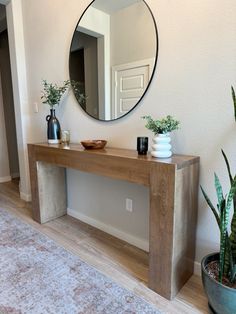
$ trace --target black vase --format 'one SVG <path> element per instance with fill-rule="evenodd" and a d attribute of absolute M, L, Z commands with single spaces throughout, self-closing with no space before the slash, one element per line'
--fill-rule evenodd
<path fill-rule="evenodd" d="M 49 114 L 46 118 L 47 123 L 47 133 L 48 143 L 51 144 L 56 144 L 60 143 L 61 133 L 60 123 L 59 122 L 55 115 L 55 109 L 50 109 L 50 116 Z"/>

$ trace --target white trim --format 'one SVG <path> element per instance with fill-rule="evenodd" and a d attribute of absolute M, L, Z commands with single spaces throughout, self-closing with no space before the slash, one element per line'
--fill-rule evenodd
<path fill-rule="evenodd" d="M 0 183 L 10 182 L 11 180 L 11 176 L 8 176 L 4 177 L 0 177 Z"/>
<path fill-rule="evenodd" d="M 139 248 L 146 251 L 149 251 L 149 242 L 129 234 L 114 227 L 106 224 L 93 218 L 87 216 L 78 212 L 78 211 L 67 208 L 67 214 L 70 216 L 75 218 L 96 228 L 110 234 Z"/>
<path fill-rule="evenodd" d="M 131 244 L 147 252 L 149 251 L 149 242 L 129 234 L 116 228 L 106 224 L 93 218 L 87 216 L 75 210 L 68 208 L 67 209 L 67 214 L 70 216 L 90 225 L 98 229 L 103 231 Z M 196 261 L 194 263 L 194 275 L 201 276 L 201 263 L 200 263 Z"/>
<path fill-rule="evenodd" d="M 201 276 L 201 263 L 200 263 L 196 261 L 194 263 L 194 274 L 198 276 Z"/>
<path fill-rule="evenodd" d="M 20 198 L 25 201 L 27 202 L 31 202 L 32 198 L 31 199 L 31 194 L 27 194 L 23 192 L 20 192 Z"/>
<path fill-rule="evenodd" d="M 31 122 L 27 114 L 29 111 L 29 100 L 26 67 L 26 58 L 24 36 L 23 21 L 22 0 L 9 1 L 6 7 L 9 42 L 9 45 L 12 77 L 13 92 L 16 126 L 19 163 L 19 168 L 21 180 L 21 185 L 22 189 L 27 196 L 30 192 L 30 183 L 28 163 L 27 142 L 29 142 L 28 137 L 28 131 L 31 127 L 30 124 Z"/>

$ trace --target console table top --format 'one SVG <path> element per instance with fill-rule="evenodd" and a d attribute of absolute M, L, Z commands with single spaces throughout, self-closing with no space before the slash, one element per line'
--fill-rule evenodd
<path fill-rule="evenodd" d="M 41 151 L 45 151 L 52 150 L 58 150 L 58 152 L 63 153 L 69 154 L 69 152 L 73 153 L 82 154 L 94 155 L 115 157 L 128 159 L 132 159 L 138 161 L 157 163 L 163 163 L 167 164 L 176 165 L 177 169 L 180 169 L 192 164 L 198 163 L 200 158 L 196 156 L 192 156 L 186 155 L 175 154 L 170 158 L 161 159 L 157 158 L 153 158 L 149 153 L 146 155 L 138 155 L 137 150 L 119 148 L 107 147 L 103 149 L 84 149 L 81 144 L 72 143 L 68 146 L 60 144 L 36 143 L 34 144 L 28 144 L 29 146 L 33 146 Z"/>

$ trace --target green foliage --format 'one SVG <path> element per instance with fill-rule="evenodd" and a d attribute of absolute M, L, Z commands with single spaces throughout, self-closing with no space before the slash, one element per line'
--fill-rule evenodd
<path fill-rule="evenodd" d="M 233 216 L 231 222 L 231 234 L 229 239 L 230 243 L 230 246 L 231 254 L 229 257 L 230 259 L 231 257 L 233 261 L 236 261 L 236 196 L 235 195 L 233 201 L 234 207 L 234 211 Z M 222 149 L 222 153 L 224 157 L 227 167 L 229 178 L 231 183 L 231 187 L 233 184 L 233 178 L 231 172 L 231 171 L 228 160 L 223 150 Z M 235 262 L 233 266 L 233 268 L 231 268 L 231 276 L 233 281 L 235 281 L 236 279 L 236 262 Z M 227 258 L 226 262 L 227 266 L 230 264 Z"/>
<path fill-rule="evenodd" d="M 232 282 L 236 282 L 236 257 L 234 253 L 236 248 L 235 236 L 236 226 L 236 216 L 235 203 L 234 201 L 236 197 L 236 175 L 233 179 L 232 177 L 228 160 L 223 150 L 222 153 L 226 163 L 230 179 L 232 178 L 230 190 L 227 196 L 224 197 L 222 187 L 219 178 L 215 173 L 215 186 L 217 198 L 217 211 L 216 209 L 205 192 L 201 186 L 201 190 L 208 205 L 211 209 L 216 219 L 220 232 L 220 250 L 219 273 L 219 280 L 222 284 L 223 274 Z M 231 233 L 229 237 L 228 231 L 230 212 L 233 202 L 234 204 L 234 213 L 231 224 Z"/>
<path fill-rule="evenodd" d="M 71 85 L 73 89 L 75 96 L 79 104 L 84 108 L 86 105 L 86 99 L 87 97 L 85 96 L 84 89 L 84 84 L 80 82 L 72 80 L 71 83 Z"/>
<path fill-rule="evenodd" d="M 168 133 L 175 130 L 179 129 L 179 126 L 180 122 L 174 119 L 172 116 L 168 115 L 166 116 L 168 117 L 158 120 L 154 120 L 150 117 L 152 116 L 143 116 L 142 118 L 146 120 L 147 121 L 147 125 L 146 123 L 145 127 L 150 130 L 155 134 L 163 134 Z"/>
<path fill-rule="evenodd" d="M 232 97 L 234 106 L 234 112 L 235 122 L 236 120 L 236 97 L 235 92 L 233 86 L 231 86 Z"/>
<path fill-rule="evenodd" d="M 215 187 L 218 201 L 217 206 L 217 211 L 216 209 L 205 192 L 201 186 L 201 189 L 204 197 L 208 205 L 212 211 L 216 219 L 220 232 L 220 250 L 219 273 L 219 280 L 222 284 L 223 275 L 227 277 L 231 283 L 236 283 L 236 174 L 233 178 L 231 171 L 230 165 L 227 156 L 222 149 L 222 154 L 226 165 L 230 183 L 231 186 L 228 195 L 228 197 L 223 195 L 223 190 L 219 178 L 215 173 Z M 234 108 L 234 112 L 235 120 L 236 122 L 236 98 L 234 89 L 231 85 L 232 96 Z M 232 206 L 233 203 L 233 214 L 231 222 L 231 229 L 230 236 L 228 232 L 229 224 L 230 210 Z"/>
<path fill-rule="evenodd" d="M 43 103 L 46 104 L 47 104 L 53 109 L 55 105 L 58 105 L 63 95 L 69 87 L 70 85 L 70 81 L 68 80 L 64 81 L 62 86 L 59 86 L 56 84 L 49 83 L 45 80 L 44 79 L 42 83 L 43 85 L 43 89 L 41 98 Z"/>

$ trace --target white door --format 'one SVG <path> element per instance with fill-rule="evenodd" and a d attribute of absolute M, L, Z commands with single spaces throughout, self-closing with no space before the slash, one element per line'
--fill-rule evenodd
<path fill-rule="evenodd" d="M 140 99 L 144 93 L 146 89 L 153 70 L 153 60 L 148 59 L 137 62 L 112 67 L 112 85 L 113 89 L 112 110 L 112 118 L 116 119 L 130 111 L 137 103 Z"/>

